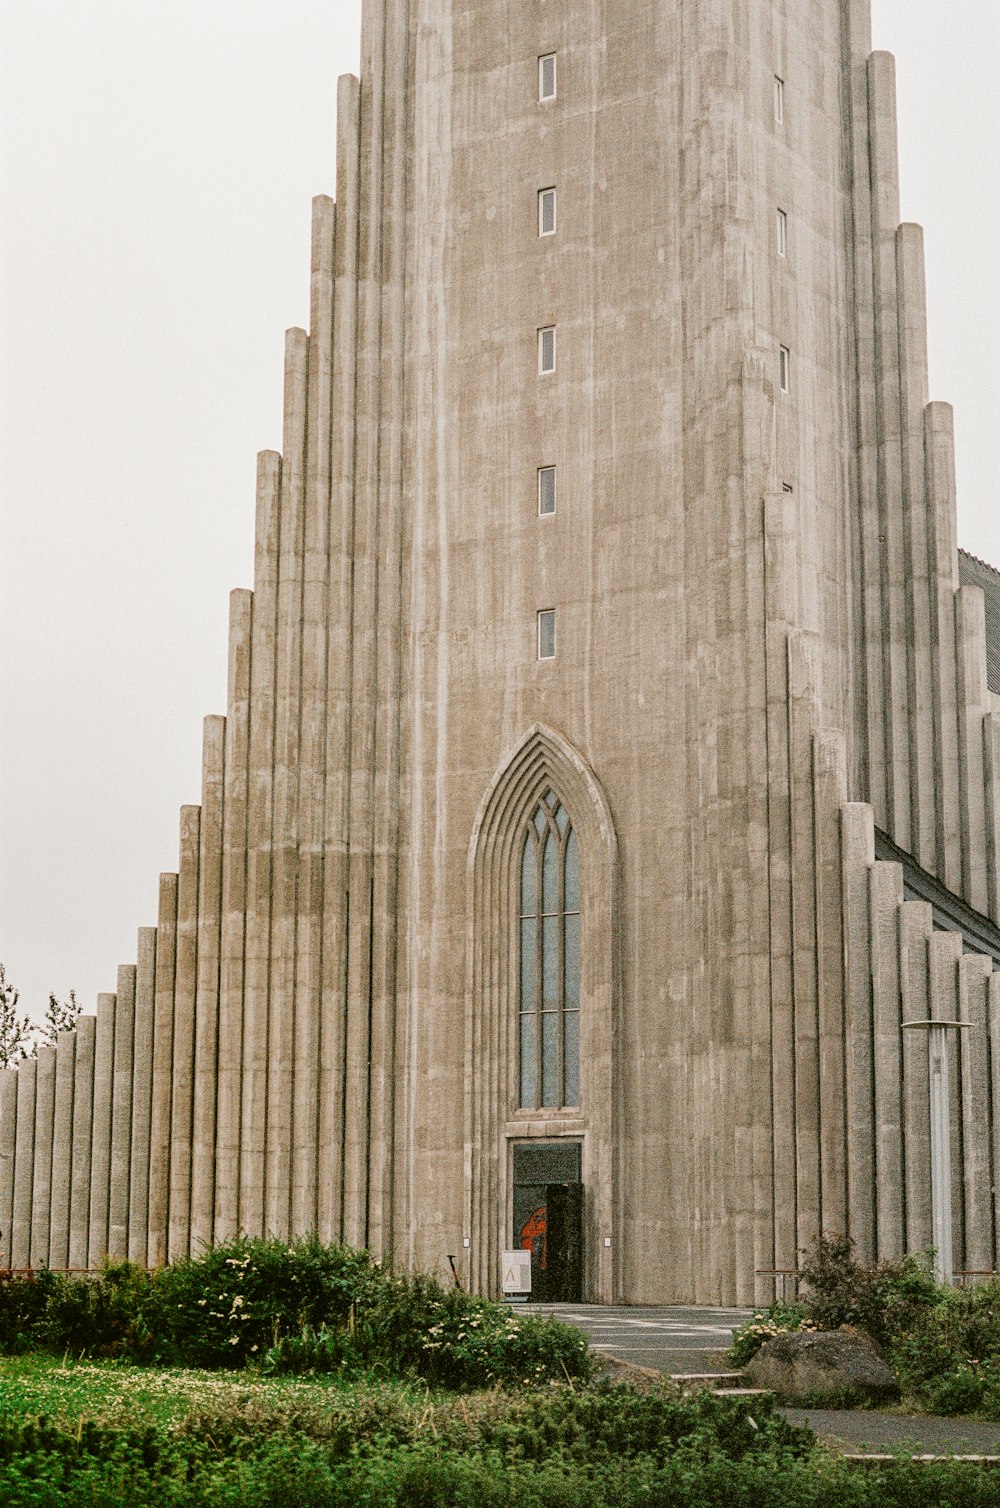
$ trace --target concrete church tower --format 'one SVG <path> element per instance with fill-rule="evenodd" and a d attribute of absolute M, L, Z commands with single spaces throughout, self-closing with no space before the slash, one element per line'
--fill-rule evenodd
<path fill-rule="evenodd" d="M 1000 581 L 986 566 L 960 585 L 949 408 L 928 402 L 920 229 L 898 224 L 893 59 L 870 51 L 869 0 L 561 0 L 365 0 L 362 77 L 340 81 L 336 201 L 315 201 L 310 332 L 288 332 L 283 453 L 260 456 L 255 590 L 233 593 L 228 715 L 206 720 L 203 802 L 182 811 L 179 873 L 162 877 L 159 919 L 96 1013 L 36 1061 L 0 1076 L 0 1221 L 15 1265 L 95 1266 L 106 1252 L 156 1264 L 242 1230 L 345 1238 L 403 1264 L 444 1268 L 450 1253 L 473 1289 L 497 1292 L 500 1248 L 532 1242 L 538 1283 L 549 1295 L 642 1301 L 764 1299 L 820 1231 L 850 1232 L 866 1260 L 932 1243 L 928 1040 L 904 1022 L 963 1021 L 950 1038 L 954 1266 L 995 1267 L 1000 1083 L 1000 683 L 988 673 L 986 625 Z"/>

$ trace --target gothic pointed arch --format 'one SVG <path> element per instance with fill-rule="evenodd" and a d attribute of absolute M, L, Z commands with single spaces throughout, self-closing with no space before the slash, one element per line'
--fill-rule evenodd
<path fill-rule="evenodd" d="M 468 854 L 467 973 L 465 1040 L 465 1174 L 472 1283 L 480 1293 L 498 1290 L 498 1252 L 511 1241 L 511 1148 L 517 1141 L 571 1137 L 581 1142 L 585 1196 L 585 1291 L 590 1298 L 609 1300 L 615 1291 L 616 1229 L 614 1045 L 618 1000 L 617 926 L 618 852 L 612 814 L 598 778 L 580 752 L 553 728 L 532 725 L 500 765 L 482 799 L 472 830 Z M 578 986 L 579 1078 L 566 1093 L 565 1061 L 560 1048 L 557 1094 L 522 1094 L 520 1043 L 522 870 L 532 820 L 561 836 L 560 861 L 564 864 L 570 830 L 578 862 L 578 891 L 567 908 L 564 880 L 559 879 L 560 926 L 576 914 L 579 940 Z M 565 978 L 563 942 L 559 943 L 561 978 Z"/>

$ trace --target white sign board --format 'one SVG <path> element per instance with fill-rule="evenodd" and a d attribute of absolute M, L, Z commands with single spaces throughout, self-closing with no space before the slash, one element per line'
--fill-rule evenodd
<path fill-rule="evenodd" d="M 531 1293 L 531 1252 L 525 1249 L 503 1250 L 501 1256 L 502 1290 L 505 1295 L 526 1295 Z"/>

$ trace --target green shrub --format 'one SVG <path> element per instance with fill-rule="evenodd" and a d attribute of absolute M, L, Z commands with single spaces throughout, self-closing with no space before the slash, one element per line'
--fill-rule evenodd
<path fill-rule="evenodd" d="M 765 1343 L 776 1335 L 801 1329 L 806 1321 L 805 1311 L 800 1305 L 789 1305 L 782 1301 L 775 1301 L 766 1309 L 755 1311 L 751 1318 L 734 1332 L 732 1343 L 727 1353 L 730 1365 L 743 1368 Z"/>

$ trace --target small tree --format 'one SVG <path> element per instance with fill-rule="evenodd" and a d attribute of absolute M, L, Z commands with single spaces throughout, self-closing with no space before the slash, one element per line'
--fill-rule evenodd
<path fill-rule="evenodd" d="M 17 1009 L 20 994 L 6 978 L 5 966 L 0 962 L 0 1067 L 8 1067 L 34 1054 L 36 1049 L 34 1041 L 34 1027 L 27 1016 L 18 1016 Z"/>
<path fill-rule="evenodd" d="M 55 1045 L 60 1032 L 74 1028 L 82 1012 L 82 1006 L 76 1001 L 75 992 L 71 988 L 67 1002 L 60 1002 L 54 993 L 50 993 L 44 1022 L 40 1029 L 40 1045 Z"/>

